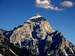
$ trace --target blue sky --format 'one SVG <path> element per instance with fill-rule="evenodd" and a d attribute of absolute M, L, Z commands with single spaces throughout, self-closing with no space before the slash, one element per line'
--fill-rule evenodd
<path fill-rule="evenodd" d="M 34 6 L 35 2 L 35 0 L 0 0 L 0 28 L 2 28 L 6 30 L 10 30 L 14 28 L 15 26 L 19 26 L 18 25 L 23 23 L 24 21 L 33 16 L 37 13 L 39 13 L 45 17 L 46 19 L 47 17 L 47 19 L 52 26 L 55 30 L 59 30 L 59 32 L 62 32 L 66 38 L 67 39 L 71 41 L 71 42 L 75 44 L 75 39 L 74 41 L 75 37 L 75 24 L 74 26 L 75 22 L 75 7 L 69 8 L 62 11 L 55 11 L 47 10 L 42 8 L 38 8 Z M 55 2 L 57 2 L 56 0 Z"/>

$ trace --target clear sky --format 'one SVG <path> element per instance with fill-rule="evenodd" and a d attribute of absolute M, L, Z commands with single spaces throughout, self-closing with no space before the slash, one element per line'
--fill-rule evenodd
<path fill-rule="evenodd" d="M 0 28 L 2 28 L 6 30 L 10 30 L 14 28 L 15 26 L 19 26 L 18 25 L 23 23 L 24 21 L 33 16 L 37 13 L 39 13 L 45 17 L 46 19 L 47 17 L 47 19 L 54 29 L 59 30 L 59 32 L 62 32 L 66 38 L 67 39 L 71 41 L 71 42 L 75 44 L 75 7 L 69 8 L 62 11 L 56 11 L 46 10 L 42 8 L 37 8 L 33 5 L 35 5 L 35 0 L 0 0 Z M 57 2 L 56 0 L 55 2 Z M 75 2 L 74 0 L 73 1 Z"/>

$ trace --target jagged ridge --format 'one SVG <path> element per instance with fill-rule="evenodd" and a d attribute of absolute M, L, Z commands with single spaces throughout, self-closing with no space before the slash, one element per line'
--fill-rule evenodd
<path fill-rule="evenodd" d="M 61 32 L 55 31 L 54 30 L 51 26 L 46 19 L 43 19 L 45 18 L 39 15 L 37 15 L 35 16 L 30 18 L 29 20 L 25 21 L 23 25 L 20 25 L 12 30 L 13 31 L 6 31 L 1 29 L 0 32 L 0 46 L 3 46 L 1 47 L 0 48 L 0 53 L 4 55 L 5 56 L 74 56 L 75 54 L 75 47 L 72 43 L 65 39 Z"/>

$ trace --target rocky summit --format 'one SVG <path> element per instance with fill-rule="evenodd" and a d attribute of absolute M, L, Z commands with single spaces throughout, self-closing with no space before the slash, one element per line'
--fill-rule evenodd
<path fill-rule="evenodd" d="M 23 24 L 16 27 L 12 30 L 11 31 L 7 31 L 2 29 L 0 29 L 0 56 L 75 56 L 75 46 L 69 41 L 65 39 L 62 33 L 57 30 L 54 30 L 46 19 L 42 16 L 40 16 L 39 14 L 34 16 L 30 18 L 28 19 L 30 20 L 25 21 Z"/>

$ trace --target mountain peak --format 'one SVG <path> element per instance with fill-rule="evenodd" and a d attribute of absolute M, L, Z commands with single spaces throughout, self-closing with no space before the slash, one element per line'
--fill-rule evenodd
<path fill-rule="evenodd" d="M 69 56 L 69 55 L 73 56 L 73 55 L 75 56 L 75 46 L 70 42 L 66 40 L 61 32 L 55 31 L 54 30 L 46 19 L 42 16 L 38 14 L 30 18 L 28 19 L 30 20 L 24 21 L 26 22 L 22 25 L 19 25 L 19 26 L 15 28 L 15 30 L 10 31 L 6 31 L 2 34 L 1 38 L 3 38 L 3 34 L 6 38 L 4 38 L 4 40 L 3 45 L 7 46 L 8 48 L 6 49 L 6 46 L 5 48 L 5 50 L 10 50 L 8 51 L 12 52 L 9 54 L 12 56 L 16 55 L 14 56 Z M 1 47 L 0 49 L 3 48 L 4 50 L 4 47 Z M 13 55 L 10 54 L 13 53 L 15 55 Z M 1 34 L 3 31 L 0 32 Z M 9 47 L 11 49 L 8 49 Z M 5 53 L 7 54 L 6 51 Z M 8 56 L 9 56 L 9 55 L 5 55 Z M 1 41 L 0 43 L 2 43 Z"/>
<path fill-rule="evenodd" d="M 36 14 L 36 15 L 30 18 L 30 19 L 34 19 L 42 17 L 40 14 Z"/>

